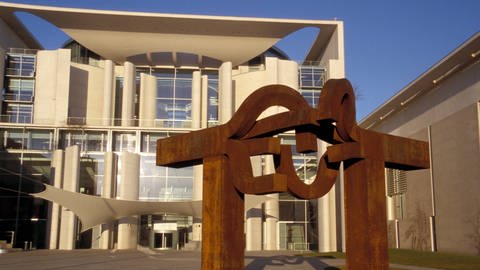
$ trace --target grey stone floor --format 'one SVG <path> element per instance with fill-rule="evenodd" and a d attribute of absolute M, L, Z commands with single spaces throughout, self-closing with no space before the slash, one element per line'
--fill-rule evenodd
<path fill-rule="evenodd" d="M 147 250 L 145 251 L 131 251 L 79 250 L 69 251 L 47 250 L 36 250 L 25 252 L 21 251 L 17 252 L 10 252 L 6 254 L 0 254 L 0 269 L 5 270 L 63 270 L 67 269 L 76 270 L 92 270 L 125 269 L 146 270 L 151 269 L 162 270 L 173 269 L 178 270 L 185 269 L 200 270 L 200 265 L 201 257 L 199 252 L 193 251 L 161 251 L 155 252 Z M 311 257 L 294 256 L 294 253 L 288 252 L 246 252 L 245 257 L 245 270 L 278 270 L 282 269 L 301 270 L 321 270 L 336 269 L 331 266 L 340 265 L 344 265 L 345 261 L 340 259 L 334 259 Z M 401 266 L 396 266 L 411 270 L 435 270 L 430 268 L 426 268 Z"/>

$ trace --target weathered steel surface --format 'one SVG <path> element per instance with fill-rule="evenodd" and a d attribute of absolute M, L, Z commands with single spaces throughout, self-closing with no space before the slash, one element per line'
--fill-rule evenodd
<path fill-rule="evenodd" d="M 308 199 L 318 198 L 326 194 L 335 183 L 338 173 L 340 162 L 344 162 L 346 231 L 347 251 L 347 270 L 388 269 L 384 167 L 408 170 L 429 167 L 427 143 L 365 130 L 357 126 L 355 119 L 355 98 L 350 84 L 346 79 L 328 80 L 320 96 L 318 109 L 311 108 L 299 93 L 285 86 L 272 85 L 261 88 L 248 97 L 229 122 L 224 125 L 158 140 L 157 145 L 157 165 L 181 166 L 204 163 L 202 269 L 243 269 L 244 253 L 244 194 L 261 194 L 288 192 L 299 198 Z M 281 144 L 279 139 L 272 136 L 290 130 L 295 130 L 297 152 L 317 151 L 317 138 L 331 144 L 320 159 L 315 181 L 309 186 L 299 179 L 293 166 L 291 147 Z M 250 156 L 272 154 L 275 160 L 275 174 L 254 177 L 250 165 Z M 259 120 L 258 116 L 270 106 L 284 106 L 288 111 Z"/>

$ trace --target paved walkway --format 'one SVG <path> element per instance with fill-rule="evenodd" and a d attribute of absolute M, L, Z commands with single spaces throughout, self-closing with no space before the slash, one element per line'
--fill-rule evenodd
<path fill-rule="evenodd" d="M 201 257 L 199 252 L 191 251 L 167 251 L 163 252 L 145 251 L 121 251 L 87 250 L 61 251 L 57 250 L 37 250 L 26 252 L 12 252 L 5 254 L 0 254 L 0 269 L 11 270 L 95 270 L 122 269 L 147 270 L 151 269 L 160 270 L 169 270 L 173 269 L 178 270 L 186 269 L 193 270 L 200 270 L 200 265 Z M 306 257 L 296 256 L 290 252 L 246 252 L 245 257 L 245 270 L 278 270 L 282 269 L 297 270 L 331 270 L 338 269 L 334 266 L 344 265 L 345 261 L 341 259 L 335 259 L 312 257 Z M 394 265 L 395 267 L 408 270 L 436 270 L 431 268 L 426 268 Z"/>

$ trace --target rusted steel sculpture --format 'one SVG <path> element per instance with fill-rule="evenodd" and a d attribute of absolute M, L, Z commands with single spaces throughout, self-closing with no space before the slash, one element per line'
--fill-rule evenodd
<path fill-rule="evenodd" d="M 306 199 L 320 198 L 330 190 L 337 178 L 340 162 L 344 162 L 345 208 L 347 255 L 347 269 L 356 270 L 388 269 L 386 212 L 384 167 L 406 170 L 428 168 L 428 143 L 379 133 L 359 128 L 355 120 L 355 98 L 350 83 L 345 79 L 327 81 L 320 95 L 318 109 L 311 108 L 297 91 L 282 85 L 272 85 L 261 88 L 248 97 L 228 123 L 219 126 L 159 140 L 157 144 L 157 165 L 182 166 L 203 163 L 203 216 L 202 269 L 244 269 L 244 194 L 262 194 L 288 192 L 299 198 Z M 302 153 L 317 150 L 317 138 L 331 144 L 320 159 L 315 181 L 308 185 L 299 179 L 293 166 L 290 146 L 280 144 L 280 139 L 272 136 L 289 130 L 295 130 L 297 151 Z M 275 161 L 275 174 L 253 177 L 250 165 L 250 155 L 272 154 Z M 290 110 L 260 120 L 256 120 L 262 112 L 272 106 L 281 106 Z"/>

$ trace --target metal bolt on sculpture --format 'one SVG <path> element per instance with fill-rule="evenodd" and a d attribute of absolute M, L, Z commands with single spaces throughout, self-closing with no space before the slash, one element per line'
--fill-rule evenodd
<path fill-rule="evenodd" d="M 203 163 L 202 270 L 233 269 L 244 269 L 244 194 L 262 194 L 286 192 L 303 199 L 319 198 L 327 193 L 335 183 L 341 162 L 344 162 L 344 177 L 346 236 L 346 262 L 348 270 L 388 270 L 386 209 L 384 167 L 407 170 L 429 168 L 428 143 L 366 130 L 357 126 L 355 119 L 355 97 L 350 83 L 345 79 L 327 80 L 320 95 L 317 109 L 311 108 L 298 92 L 286 86 L 272 85 L 260 88 L 247 98 L 229 122 L 219 126 L 158 140 L 156 164 L 178 167 Z M 312 184 L 306 184 L 299 179 L 292 162 L 291 146 L 281 145 L 280 139 L 272 136 L 295 129 L 297 151 L 303 153 L 317 150 L 317 138 L 331 144 L 319 161 L 316 178 Z M 249 156 L 271 154 L 275 161 L 275 174 L 253 177 Z M 290 110 L 260 120 L 256 120 L 262 112 L 272 106 L 281 106 Z"/>

